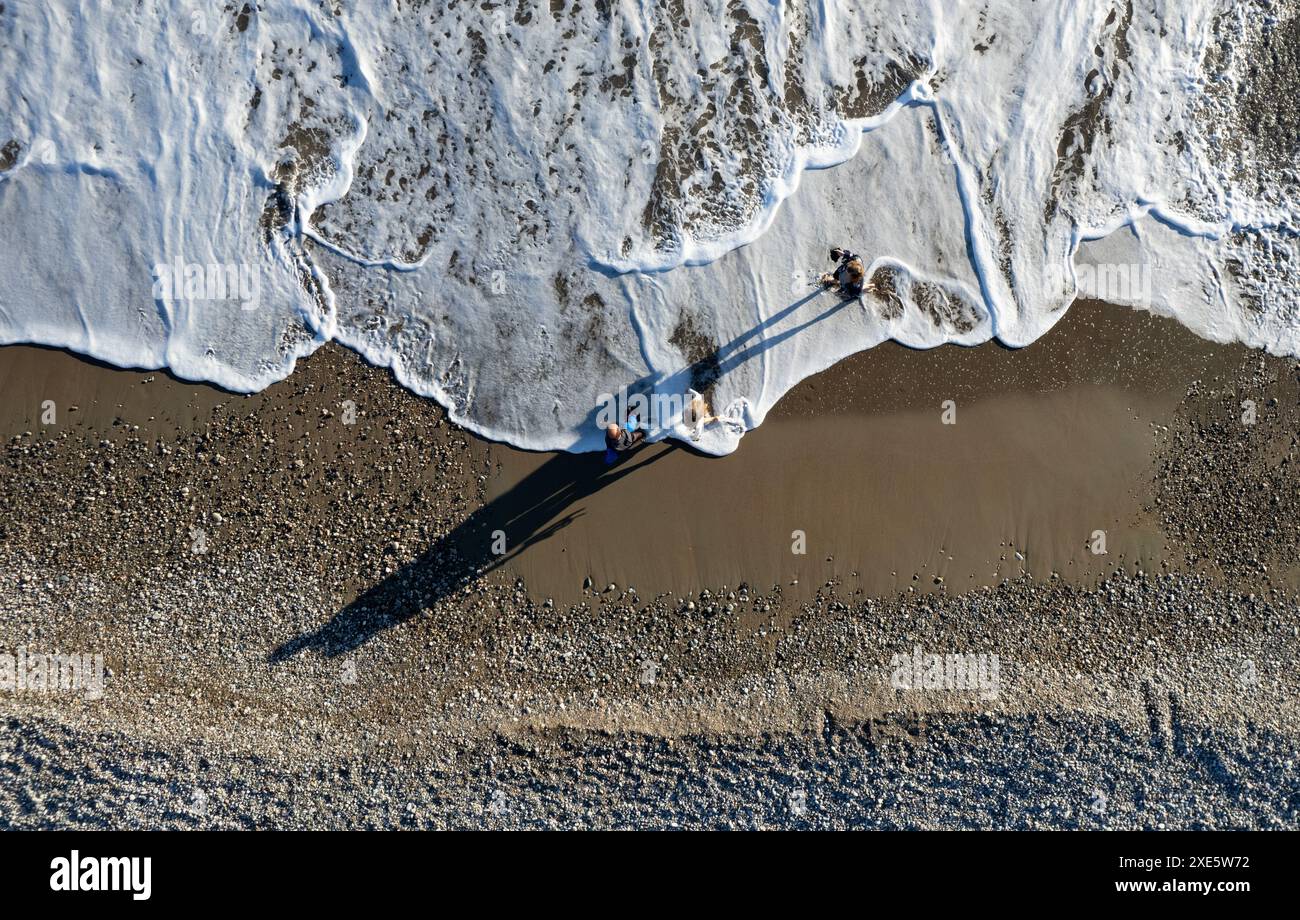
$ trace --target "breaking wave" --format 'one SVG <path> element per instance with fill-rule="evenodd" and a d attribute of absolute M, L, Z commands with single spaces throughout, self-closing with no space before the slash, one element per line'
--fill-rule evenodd
<path fill-rule="evenodd" d="M 1206 337 L 1300 355 L 1300 14 L 1295 0 L 1082 0 L 1066 4 L 727 0 L 349 3 L 272 0 L 218 8 L 193 0 L 10 2 L 0 10 L 0 341 L 60 345 L 121 366 L 160 368 L 246 392 L 288 376 L 297 359 L 332 339 L 356 349 L 477 432 L 532 449 L 591 449 L 600 443 L 595 421 L 603 393 L 701 393 L 727 424 L 707 425 L 698 446 L 726 454 L 798 380 L 890 337 L 917 347 L 998 339 L 1024 346 L 1049 329 L 1080 294 L 1167 313 Z M 861 300 L 847 301 L 814 285 L 835 242 L 863 253 L 873 287 Z M 652 419 L 652 437 L 688 435 L 679 417 Z"/>

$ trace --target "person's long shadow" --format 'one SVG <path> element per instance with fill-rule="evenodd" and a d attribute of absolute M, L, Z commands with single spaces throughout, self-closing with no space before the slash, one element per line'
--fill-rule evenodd
<path fill-rule="evenodd" d="M 351 652 L 379 633 L 403 623 L 512 559 L 526 548 L 551 537 L 583 514 L 572 506 L 601 489 L 673 452 L 678 446 L 670 443 L 666 448 L 646 447 L 609 469 L 599 453 L 557 454 L 505 493 L 479 509 L 404 568 L 363 592 L 320 628 L 283 643 L 270 654 L 271 663 L 280 663 L 310 648 L 330 658 Z M 703 391 L 735 368 L 844 308 L 855 299 L 838 297 L 828 309 L 798 325 L 763 339 L 761 334 L 823 293 L 819 290 L 802 297 L 745 332 L 673 374 L 647 376 L 629 387 L 629 392 L 683 392 L 687 386 Z M 587 429 L 595 430 L 598 410 L 592 410 Z"/>
<path fill-rule="evenodd" d="M 798 300 L 720 348 L 703 362 L 720 378 L 742 364 L 767 351 L 838 312 L 850 304 L 860 302 L 860 295 L 856 297 L 834 294 L 820 289 Z M 746 346 L 745 343 L 824 293 L 833 297 L 834 301 L 830 307 L 819 314 L 799 324 Z"/>
<path fill-rule="evenodd" d="M 512 559 L 527 547 L 551 537 L 583 514 L 572 506 L 618 480 L 665 457 L 677 448 L 672 445 L 642 448 L 611 469 L 605 466 L 602 454 L 557 454 L 498 498 L 481 507 L 409 564 L 359 595 L 318 630 L 297 637 L 279 646 L 270 654 L 271 663 L 280 663 L 310 648 L 328 657 L 351 652 L 379 633 L 403 623 Z"/>

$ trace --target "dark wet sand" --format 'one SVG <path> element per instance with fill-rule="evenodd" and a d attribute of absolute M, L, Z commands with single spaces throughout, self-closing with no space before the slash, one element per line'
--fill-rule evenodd
<path fill-rule="evenodd" d="M 507 537 L 507 570 L 523 577 L 531 596 L 565 602 L 581 597 L 585 581 L 680 595 L 744 583 L 801 597 L 833 578 L 849 591 L 961 590 L 1028 573 L 1088 582 L 1116 566 L 1161 569 L 1163 537 L 1149 509 L 1155 427 L 1166 423 L 1194 380 L 1209 381 L 1240 365 L 1244 349 L 1205 342 L 1170 320 L 1116 307 L 1081 302 L 1047 335 L 1027 349 L 942 347 L 925 353 L 889 344 L 852 357 L 792 390 L 732 457 L 707 458 L 675 445 L 652 445 L 609 472 L 592 455 L 536 454 L 491 444 L 487 521 Z M 310 404 L 310 358 L 293 378 L 253 397 L 238 396 L 156 372 L 119 370 L 48 348 L 0 348 L 1 434 L 76 429 L 110 431 L 116 420 L 165 437 L 201 427 L 217 405 L 249 413 L 275 401 L 278 390 L 306 386 L 299 400 Z M 41 402 L 54 399 L 61 424 L 48 430 L 40 424 Z M 1093 554 L 1088 541 L 1104 530 L 1107 554 Z M 956 403 L 956 424 L 942 423 L 943 401 Z M 801 530 L 807 552 L 793 552 Z"/>
<path fill-rule="evenodd" d="M 188 433 L 205 426 L 214 406 L 229 402 L 254 399 L 229 393 L 207 384 L 183 381 L 164 371 L 121 369 L 59 349 L 22 345 L 0 347 L 0 391 L 4 396 L 0 410 L 0 435 L 6 439 L 27 431 L 39 436 L 52 436 L 70 429 L 111 431 L 116 420 L 140 427 L 141 431 L 156 435 Z M 44 424 L 45 401 L 54 402 L 54 425 Z"/>
<path fill-rule="evenodd" d="M 1160 568 L 1163 538 L 1148 508 L 1157 424 L 1166 424 L 1191 383 L 1223 377 L 1240 364 L 1245 349 L 1205 342 L 1169 319 L 1111 306 L 1080 302 L 1050 333 L 1025 350 L 994 345 L 915 351 L 891 343 L 850 358 L 792 390 L 731 457 L 707 460 L 681 448 L 651 446 L 630 462 L 639 468 L 596 494 L 567 504 L 540 525 L 558 528 L 551 537 L 524 548 L 510 563 L 533 591 L 568 601 L 589 575 L 597 588 L 632 585 L 645 592 L 747 582 L 763 590 L 777 583 L 801 596 L 832 579 L 871 595 L 906 590 L 962 590 L 1022 573 L 1089 582 L 1116 566 Z M 502 449 L 489 497 L 499 499 L 533 476 L 525 491 L 545 492 L 554 487 L 554 457 Z M 1096 531 L 1105 531 L 1106 555 L 1093 554 L 1089 542 Z M 956 403 L 955 425 L 942 423 L 944 400 Z M 806 555 L 793 553 L 796 530 L 806 535 Z"/>

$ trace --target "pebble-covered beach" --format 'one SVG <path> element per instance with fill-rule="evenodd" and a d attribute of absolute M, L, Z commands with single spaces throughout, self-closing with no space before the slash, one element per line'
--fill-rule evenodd
<path fill-rule="evenodd" d="M 1300 597 L 1295 586 L 1300 558 L 1300 362 L 1245 351 L 1226 377 L 1186 386 L 1172 415 L 1156 428 L 1142 508 L 1166 541 L 1159 561 L 1116 565 L 1098 579 L 1039 570 L 968 587 L 925 573 L 890 595 L 870 595 L 849 583 L 840 558 L 823 582 L 793 586 L 782 573 L 756 572 L 745 583 L 683 586 L 583 580 L 563 598 L 530 591 L 508 553 L 493 552 L 494 533 L 522 517 L 487 498 L 502 450 L 451 426 L 440 409 L 344 351 L 325 347 L 286 381 L 250 398 L 195 387 L 157 373 L 88 367 L 99 398 L 60 403 L 55 425 L 15 414 L 0 455 L 0 650 L 103 655 L 102 695 L 52 689 L 0 692 L 0 826 L 151 828 L 533 827 L 1294 828 L 1300 825 Z M 916 654 L 965 654 L 993 664 L 970 686 L 899 688 L 896 671 Z M 566 540 L 563 526 L 529 532 L 523 542 Z M 48 351 L 23 361 L 83 363 Z M 601 499 L 593 488 L 568 513 Z M 1241 421 L 1245 399 L 1256 406 L 1250 425 Z"/>

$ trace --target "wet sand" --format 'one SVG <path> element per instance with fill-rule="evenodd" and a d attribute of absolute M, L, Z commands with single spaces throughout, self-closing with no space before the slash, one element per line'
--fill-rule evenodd
<path fill-rule="evenodd" d="M 1090 584 L 1116 567 L 1165 571 L 1172 565 L 1152 502 L 1157 439 L 1191 386 L 1224 381 L 1242 362 L 1247 350 L 1203 341 L 1169 319 L 1099 303 L 1078 303 L 1049 334 L 1027 349 L 1011 350 L 996 344 L 917 351 L 890 343 L 848 359 L 794 389 L 730 457 L 710 459 L 676 443 L 650 445 L 609 470 L 593 455 L 539 454 L 477 441 L 492 463 L 481 527 L 462 536 L 477 541 L 503 534 L 507 553 L 487 560 L 522 578 L 531 596 L 569 603 L 610 584 L 681 597 L 710 586 L 779 587 L 792 598 L 806 598 L 830 580 L 849 593 L 880 595 L 903 591 L 960 591 L 1027 574 Z M 291 438 L 303 438 L 320 411 L 312 382 L 301 372 L 262 394 L 240 396 L 158 372 L 116 369 L 57 350 L 20 346 L 0 349 L 0 384 L 6 394 L 0 424 L 4 435 L 127 430 L 165 440 L 202 430 L 214 412 L 255 415 L 289 397 L 306 423 L 286 415 Z M 319 461 L 357 449 L 382 459 L 376 444 L 351 443 L 346 428 Z M 54 400 L 58 423 L 42 425 L 43 401 Z"/>
<path fill-rule="evenodd" d="M 963 590 L 1027 573 L 1091 583 L 1117 566 L 1162 568 L 1164 539 L 1150 509 L 1156 439 L 1193 383 L 1224 379 L 1241 362 L 1246 350 L 1203 341 L 1169 319 L 1096 303 L 1078 303 L 1048 335 L 1024 350 L 991 345 L 918 351 L 890 343 L 851 358 L 801 384 L 725 459 L 702 458 L 681 447 L 650 446 L 626 462 L 636 469 L 597 493 L 565 504 L 529 526 L 552 534 L 519 550 L 509 564 L 534 591 L 570 601 L 588 576 L 599 590 L 610 584 L 687 592 L 702 585 L 781 584 L 785 592 L 804 597 L 832 578 L 847 590 L 873 595 L 905 590 Z M 493 452 L 499 471 L 490 483 L 489 497 L 513 509 L 521 492 L 552 492 L 557 488 L 554 456 L 504 450 Z M 944 403 L 950 399 L 956 412 L 945 425 Z M 499 525 L 512 538 L 509 515 Z M 800 530 L 806 553 L 797 553 Z"/>
<path fill-rule="evenodd" d="M 5 395 L 0 410 L 0 435 L 6 439 L 27 431 L 38 437 L 51 437 L 70 430 L 111 432 L 117 422 L 140 426 L 140 430 L 153 435 L 184 434 L 204 427 L 214 407 L 231 400 L 248 400 L 210 385 L 180 380 L 165 371 L 122 369 L 62 350 L 37 346 L 19 345 L 0 347 L 0 391 Z M 53 402 L 53 424 L 46 424 L 47 402 Z"/>

